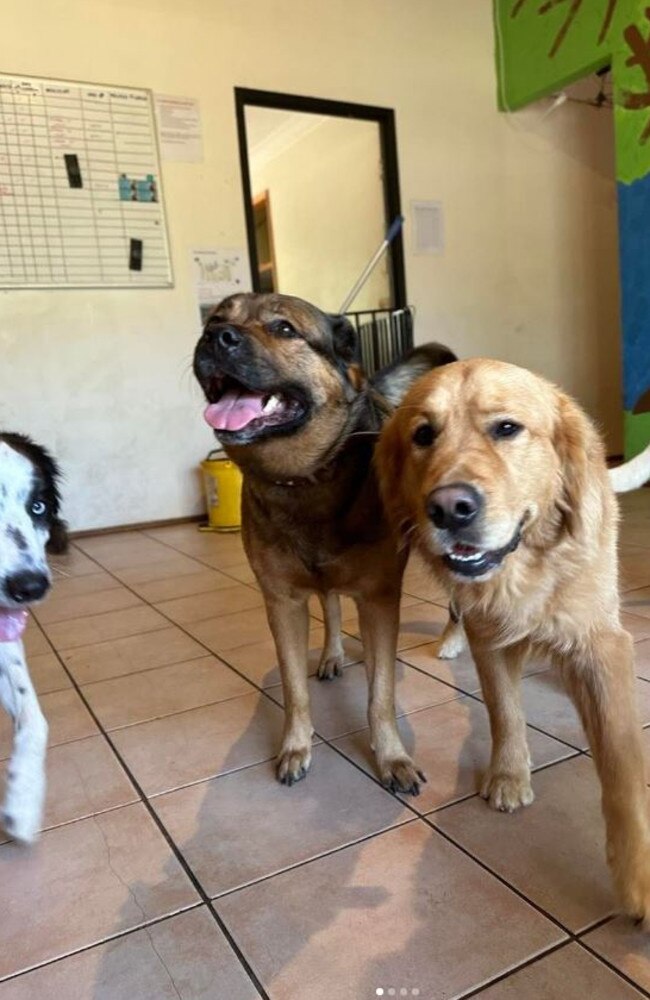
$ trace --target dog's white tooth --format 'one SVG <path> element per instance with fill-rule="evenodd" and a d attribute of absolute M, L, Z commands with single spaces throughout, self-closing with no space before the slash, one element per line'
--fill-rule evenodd
<path fill-rule="evenodd" d="M 268 414 L 273 412 L 282 404 L 278 395 L 274 394 L 269 397 L 263 408 L 263 413 Z"/>

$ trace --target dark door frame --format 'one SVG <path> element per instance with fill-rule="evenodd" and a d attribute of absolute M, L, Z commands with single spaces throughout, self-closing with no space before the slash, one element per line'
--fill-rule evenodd
<path fill-rule="evenodd" d="M 384 199 L 386 219 L 386 228 L 401 212 L 395 119 L 393 109 L 325 99 L 236 87 L 235 92 L 236 113 L 246 225 L 253 289 L 259 291 L 259 277 L 245 119 L 245 106 L 252 106 L 372 121 L 378 123 L 384 178 Z M 389 272 L 393 308 L 405 308 L 407 304 L 403 241 L 401 231 L 392 242 L 389 258 Z M 350 287 L 357 275 L 350 274 Z"/>

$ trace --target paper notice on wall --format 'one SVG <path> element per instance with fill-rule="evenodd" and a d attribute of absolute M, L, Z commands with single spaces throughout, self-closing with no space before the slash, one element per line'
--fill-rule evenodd
<path fill-rule="evenodd" d="M 161 158 L 169 161 L 186 162 L 201 162 L 203 158 L 201 123 L 199 104 L 195 98 L 155 95 L 155 105 Z"/>
<path fill-rule="evenodd" d="M 229 295 L 239 292 L 251 291 L 251 285 L 248 256 L 244 249 L 230 248 L 205 248 L 191 250 L 192 282 L 196 290 L 202 325 L 216 305 Z"/>

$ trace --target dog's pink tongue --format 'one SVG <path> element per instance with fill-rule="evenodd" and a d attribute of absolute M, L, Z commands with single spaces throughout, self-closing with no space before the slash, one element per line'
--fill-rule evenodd
<path fill-rule="evenodd" d="M 204 417 L 208 424 L 216 430 L 237 431 L 262 415 L 262 395 L 239 390 L 232 390 L 225 393 L 218 403 L 209 404 L 204 413 Z"/>
<path fill-rule="evenodd" d="M 16 610 L 0 609 L 0 642 L 13 642 L 18 640 L 23 633 L 27 624 L 28 616 L 27 611 L 21 610 Z"/>

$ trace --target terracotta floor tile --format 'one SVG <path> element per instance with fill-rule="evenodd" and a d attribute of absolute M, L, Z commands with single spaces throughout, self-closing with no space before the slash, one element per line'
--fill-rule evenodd
<path fill-rule="evenodd" d="M 79 684 L 94 682 L 205 656 L 207 650 L 175 626 L 168 626 L 155 631 L 83 646 L 60 652 L 61 657 Z"/>
<path fill-rule="evenodd" d="M 627 918 L 619 916 L 605 925 L 585 935 L 584 942 L 628 976 L 644 990 L 650 991 L 650 936 L 645 929 Z"/>
<path fill-rule="evenodd" d="M 624 611 L 637 616 L 650 617 L 650 587 L 646 587 L 635 590 L 628 591 L 622 595 L 622 606 Z M 648 558 L 650 562 L 650 552 Z"/>
<path fill-rule="evenodd" d="M 33 655 L 38 655 L 44 653 L 52 653 L 52 646 L 45 635 L 37 625 L 29 626 L 23 636 L 23 643 L 26 655 L 28 659 Z"/>
<path fill-rule="evenodd" d="M 148 537 L 155 539 L 179 551 L 199 559 L 207 558 L 215 559 L 221 556 L 227 560 L 234 557 L 241 561 L 246 560 L 240 533 L 221 533 L 200 531 L 197 524 L 190 525 L 174 525 L 158 528 L 148 529 L 146 533 Z"/>
<path fill-rule="evenodd" d="M 314 748 L 311 770 L 306 778 L 290 789 L 279 784 L 275 778 L 273 762 L 268 762 L 154 798 L 154 807 L 207 893 L 216 896 L 413 818 L 412 813 L 329 747 L 321 745 Z M 246 850 L 242 851 L 242 831 L 246 831 Z"/>
<path fill-rule="evenodd" d="M 187 626 L 187 631 L 204 644 L 212 651 L 218 654 L 238 647 L 270 638 L 270 632 L 265 611 L 262 607 L 225 615 L 220 618 L 191 624 Z"/>
<path fill-rule="evenodd" d="M 266 689 L 280 683 L 280 675 L 274 641 L 270 638 L 259 642 L 237 647 L 226 652 L 223 657 L 227 662 L 250 678 L 252 682 Z M 309 639 L 308 672 L 310 676 L 316 673 L 320 659 L 324 640 L 324 629 L 317 624 L 310 631 Z M 363 648 L 359 641 L 346 635 L 342 636 L 346 664 L 357 662 L 363 659 Z"/>
<path fill-rule="evenodd" d="M 97 727 L 76 691 L 72 687 L 68 689 L 52 692 L 39 697 L 40 704 L 49 726 L 49 736 L 48 743 L 50 747 L 97 734 Z M 13 739 L 12 726 L 8 717 L 3 711 L 0 715 L 0 760 L 10 756 Z"/>
<path fill-rule="evenodd" d="M 431 573 L 426 570 L 422 572 L 415 572 L 404 577 L 403 591 L 413 596 L 419 600 L 432 602 L 443 606 L 447 606 L 449 602 L 449 597 L 443 586 L 434 579 Z"/>
<path fill-rule="evenodd" d="M 94 567 L 96 571 L 83 576 L 67 578 L 54 574 L 52 596 L 58 598 L 71 598 L 118 588 L 121 586 L 120 582 L 113 576 L 98 567 Z"/>
<path fill-rule="evenodd" d="M 419 797 L 404 796 L 411 807 L 422 814 L 477 792 L 483 774 L 490 760 L 491 743 L 487 713 L 483 705 L 472 699 L 462 698 L 404 716 L 397 721 L 406 748 L 427 777 L 427 783 L 421 786 Z M 346 737 L 335 741 L 335 745 L 352 760 L 373 776 L 378 776 L 373 752 L 370 747 L 369 730 L 365 729 Z M 565 758 L 573 752 L 562 744 L 529 728 L 527 734 L 534 768 Z"/>
<path fill-rule="evenodd" d="M 646 547 L 640 547 L 623 544 L 619 546 L 620 564 L 620 586 L 623 591 L 650 586 L 650 561 Z"/>
<path fill-rule="evenodd" d="M 168 622 L 151 607 L 143 606 L 59 622 L 44 626 L 47 636 L 57 649 L 66 650 L 95 643 L 153 631 L 167 626 Z"/>
<path fill-rule="evenodd" d="M 29 973 L 0 985 L 0 1000 L 34 1000 L 38 998 L 57 997 L 63 1000 L 227 1000 L 257 1000 L 259 994 L 244 971 L 214 919 L 203 906 L 188 911 Z"/>
<path fill-rule="evenodd" d="M 173 579 L 178 576 L 195 574 L 206 569 L 200 563 L 179 553 L 169 550 L 168 557 L 164 560 L 152 563 L 146 562 L 123 569 L 113 570 L 114 575 L 125 584 L 129 586 L 145 585 L 156 581 Z"/>
<path fill-rule="evenodd" d="M 600 806 L 600 787 L 592 760 L 582 756 L 559 763 L 534 775 L 532 783 L 536 798 L 532 805 L 511 815 L 494 811 L 481 799 L 471 799 L 437 813 L 431 817 L 432 821 L 478 858 L 570 929 L 576 931 L 610 913 L 616 905 L 605 859 L 605 831 Z"/>
<path fill-rule="evenodd" d="M 368 693 L 365 667 L 361 664 L 353 664 L 345 669 L 342 676 L 329 683 L 323 683 L 313 676 L 308 680 L 313 724 L 316 732 L 327 739 L 339 737 L 367 727 L 367 715 Z M 396 670 L 396 710 L 398 716 L 456 698 L 460 695 L 448 686 L 397 661 Z M 269 693 L 279 704 L 283 703 L 282 687 L 268 688 Z"/>
<path fill-rule="evenodd" d="M 643 640 L 634 644 L 635 664 L 635 671 L 638 676 L 650 681 L 650 640 Z"/>
<path fill-rule="evenodd" d="M 151 581 L 146 583 L 131 583 L 132 588 L 145 600 L 152 603 L 216 591 L 233 585 L 233 579 L 212 569 L 200 568 L 196 571 Z"/>
<path fill-rule="evenodd" d="M 561 939 L 561 931 L 418 820 L 218 900 L 215 905 L 273 1000 L 362 1000 L 377 996 L 377 989 L 418 989 L 422 999 L 458 996 Z"/>
<path fill-rule="evenodd" d="M 358 621 L 357 610 L 355 602 L 351 597 L 344 595 L 340 595 L 341 614 L 343 621 L 345 621 L 350 625 L 354 620 L 354 631 L 358 633 Z M 311 616 L 320 622 L 324 621 L 324 614 L 320 601 L 316 595 L 312 595 L 309 601 L 309 611 Z M 421 600 L 407 593 L 403 593 L 400 604 L 403 609 L 421 603 Z"/>
<path fill-rule="evenodd" d="M 33 848 L 28 849 L 12 844 L 0 846 L 0 906 L 3 912 L 11 912 L 11 921 L 3 926 L 3 947 L 0 951 L 0 975 L 8 975 L 98 942 L 111 935 L 188 906 L 197 900 L 196 892 L 143 806 L 135 804 L 45 832 Z"/>
<path fill-rule="evenodd" d="M 421 602 L 401 608 L 400 628 L 397 646 L 398 651 L 427 643 L 441 635 L 448 618 L 448 610 L 437 605 Z M 343 621 L 343 630 L 359 638 L 358 623 L 356 617 Z"/>
<path fill-rule="evenodd" d="M 117 731 L 113 735 L 113 740 L 136 779 L 147 795 L 153 795 L 275 757 L 279 749 L 283 723 L 283 711 L 262 694 L 252 694 Z"/>
<path fill-rule="evenodd" d="M 233 584 L 231 586 L 208 593 L 189 596 L 161 602 L 156 604 L 157 610 L 178 624 L 183 625 L 191 623 L 215 619 L 222 616 L 263 606 L 263 599 L 260 592 L 243 584 Z"/>
<path fill-rule="evenodd" d="M 472 657 L 468 650 L 452 660 L 438 658 L 436 654 L 440 644 L 436 642 L 400 651 L 399 657 L 404 662 L 412 665 L 438 679 L 468 693 L 480 692 L 480 683 Z M 548 668 L 549 664 L 539 659 L 532 658 L 526 665 L 524 675 L 537 673 Z"/>
<path fill-rule="evenodd" d="M 634 1000 L 643 996 L 613 972 L 577 944 L 569 944 L 529 965 L 479 994 L 480 1000 L 588 1000 Z"/>
<path fill-rule="evenodd" d="M 252 692 L 252 686 L 227 666 L 211 655 L 185 662 L 86 685 L 81 689 L 103 727 L 110 730 L 163 717 L 211 703 L 221 701 Z"/>
<path fill-rule="evenodd" d="M 621 623 L 624 629 L 630 633 L 635 642 L 643 639 L 650 638 L 650 618 L 637 614 L 631 614 L 624 611 L 621 615 Z"/>
<path fill-rule="evenodd" d="M 35 688 L 39 695 L 72 687 L 71 681 L 56 655 L 52 651 L 28 656 L 27 661 L 28 669 Z"/>
<path fill-rule="evenodd" d="M 228 566 L 225 572 L 233 579 L 249 585 L 257 585 L 257 579 L 253 570 L 249 564 L 246 562 L 239 564 Z"/>
<path fill-rule="evenodd" d="M 73 543 L 65 554 L 50 556 L 48 562 L 55 578 L 60 577 L 64 579 L 95 574 L 102 569 Z"/>
<path fill-rule="evenodd" d="M 55 594 L 43 604 L 34 608 L 34 615 L 42 626 L 57 622 L 115 611 L 140 605 L 142 601 L 134 594 L 125 588 L 118 586 L 110 589 L 71 596 L 59 596 Z"/>
<path fill-rule="evenodd" d="M 78 547 L 103 567 L 110 570 L 123 569 L 148 562 L 152 563 L 165 561 L 169 558 L 170 552 L 169 548 L 137 532 L 125 532 L 120 534 L 81 538 L 75 542 Z"/>
<path fill-rule="evenodd" d="M 559 673 L 552 669 L 524 678 L 522 682 L 522 699 L 527 720 L 531 724 L 558 738 L 580 749 L 587 749 L 589 744 L 572 702 L 565 692 Z M 637 692 L 637 703 L 642 724 L 650 723 L 650 683 L 639 679 L 636 684 Z"/>
<path fill-rule="evenodd" d="M 100 735 L 49 748 L 47 759 L 47 794 L 43 828 L 50 828 L 137 801 L 138 797 L 132 785 L 105 739 Z M 4 779 L 5 763 L 1 768 Z"/>

